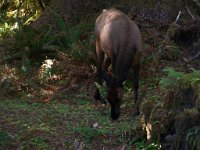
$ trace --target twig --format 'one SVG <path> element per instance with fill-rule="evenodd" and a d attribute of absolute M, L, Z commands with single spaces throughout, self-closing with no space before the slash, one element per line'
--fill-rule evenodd
<path fill-rule="evenodd" d="M 182 12 L 183 11 L 179 11 L 178 15 L 177 16 L 175 22 L 174 20 L 175 25 L 179 19 Z"/>
<path fill-rule="evenodd" d="M 200 2 L 198 0 L 192 0 L 197 3 L 196 4 L 200 7 Z"/>
<path fill-rule="evenodd" d="M 195 18 L 192 14 L 187 5 L 186 3 L 186 8 L 188 12 L 194 21 Z"/>
<path fill-rule="evenodd" d="M 121 150 L 125 150 L 126 146 L 124 144 Z"/>
<path fill-rule="evenodd" d="M 190 57 L 190 61 L 200 56 L 200 52 L 199 51 L 196 55 L 191 58 Z"/>

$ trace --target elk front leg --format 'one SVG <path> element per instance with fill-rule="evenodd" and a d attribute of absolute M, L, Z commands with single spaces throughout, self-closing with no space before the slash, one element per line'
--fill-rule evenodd
<path fill-rule="evenodd" d="M 134 64 L 133 67 L 133 82 L 134 86 L 133 84 L 134 90 L 135 103 L 136 107 L 136 113 L 138 116 L 140 112 L 139 111 L 139 107 L 138 96 L 139 82 L 139 76 L 140 64 Z"/>
<path fill-rule="evenodd" d="M 103 70 L 102 66 L 103 68 L 104 57 L 104 53 L 101 49 L 100 44 L 99 46 L 99 41 L 96 41 L 96 47 L 97 61 L 97 70 L 96 74 L 97 78 L 97 83 L 101 85 L 102 85 L 102 78 Z M 97 100 L 101 100 L 101 96 L 98 88 L 96 88 L 96 92 L 94 98 Z"/>

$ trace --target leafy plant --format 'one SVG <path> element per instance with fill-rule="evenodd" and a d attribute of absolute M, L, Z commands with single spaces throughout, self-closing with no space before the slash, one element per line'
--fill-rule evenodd
<path fill-rule="evenodd" d="M 9 35 L 13 33 L 12 29 L 11 31 L 12 25 L 11 27 L 8 23 L 4 22 L 6 23 L 0 25 L 0 37 L 5 38 L 9 36 Z"/>
<path fill-rule="evenodd" d="M 162 51 L 161 56 L 162 59 L 171 60 L 172 60 L 172 61 L 177 59 L 180 54 L 180 50 L 177 45 L 176 45 L 173 43 L 171 43 L 171 46 L 165 46 Z"/>
<path fill-rule="evenodd" d="M 70 34 L 72 38 L 71 39 L 71 55 L 76 59 L 81 61 L 90 62 L 95 48 L 93 43 L 94 41 L 94 37 L 92 33 L 91 32 L 93 29 L 93 24 L 88 20 L 85 21 L 80 23 L 71 30 Z"/>
<path fill-rule="evenodd" d="M 89 62 L 91 58 L 91 55 L 93 55 L 94 43 L 93 45 L 94 38 L 93 34 L 90 33 L 93 31 L 94 26 L 93 22 L 89 19 L 87 19 L 91 17 L 87 16 L 86 15 L 86 19 L 83 21 L 75 25 L 66 24 L 65 21 L 55 10 L 51 9 L 50 9 L 59 28 L 62 36 L 60 37 L 59 37 L 62 42 L 63 46 L 68 47 L 68 49 L 67 53 L 69 53 L 73 58 L 78 60 L 80 61 L 84 61 Z"/>
<path fill-rule="evenodd" d="M 0 129 L 0 147 L 2 147 L 6 145 L 11 141 L 10 137 L 8 133 Z"/>
<path fill-rule="evenodd" d="M 187 73 L 179 72 L 172 68 L 167 68 L 162 71 L 167 72 L 167 77 L 161 79 L 160 84 L 161 87 L 165 89 L 175 88 L 180 87 L 184 88 L 184 87 L 186 88 L 192 86 L 190 87 L 195 87 L 196 89 L 198 88 L 199 90 L 200 86 L 200 71 L 198 70 L 193 69 L 193 72 L 189 73 Z"/>
<path fill-rule="evenodd" d="M 51 12 L 58 26 L 61 31 L 60 30 L 61 36 L 56 37 L 61 39 L 60 40 L 64 43 L 59 43 L 66 47 L 69 43 L 70 41 L 68 40 L 68 36 L 67 32 L 68 34 L 68 29 L 63 18 L 54 10 L 53 9 L 49 9 Z"/>
<path fill-rule="evenodd" d="M 188 131 L 188 133 L 186 137 L 186 141 L 192 146 L 192 150 L 195 150 L 195 147 L 197 150 L 197 146 L 200 145 L 200 127 L 195 127 L 191 129 Z"/>
<path fill-rule="evenodd" d="M 107 97 L 107 92 L 105 87 L 96 82 L 94 82 L 95 85 L 97 89 L 98 89 L 102 99 L 105 101 Z"/>
<path fill-rule="evenodd" d="M 55 56 L 57 55 L 57 51 L 56 49 L 52 49 L 47 46 L 49 46 L 55 41 L 55 37 L 53 36 L 52 35 L 52 31 L 50 27 L 45 27 L 41 29 L 37 30 L 27 26 L 24 26 L 23 29 L 20 30 L 16 32 L 15 37 L 15 41 L 10 49 L 7 53 L 7 55 L 5 58 L 6 61 L 9 61 L 15 59 L 21 59 L 23 73 L 28 74 L 32 63 L 36 64 L 40 64 L 44 58 L 49 57 Z"/>
<path fill-rule="evenodd" d="M 183 77 L 184 73 L 175 71 L 174 68 L 167 68 L 162 70 L 165 72 L 167 72 L 167 76 L 166 78 L 162 78 L 160 82 L 160 86 L 164 88 L 168 88 L 177 86 L 179 83 L 181 78 Z"/>
<path fill-rule="evenodd" d="M 29 143 L 34 146 L 38 147 L 40 149 L 44 149 L 48 148 L 48 145 L 45 141 L 45 140 L 39 137 L 34 137 L 30 139 Z"/>
<path fill-rule="evenodd" d="M 136 146 L 136 150 L 156 150 L 160 149 L 160 146 L 157 144 L 154 143 L 148 144 L 144 142 L 146 141 L 142 140 L 140 141 L 138 141 L 133 144 Z"/>
<path fill-rule="evenodd" d="M 98 129 L 93 128 L 84 126 L 79 126 L 74 130 L 79 134 L 85 139 L 90 141 L 91 140 L 99 134 Z"/>
<path fill-rule="evenodd" d="M 22 0 L 24 1 L 16 0 L 2 0 L 4 1 L 0 2 L 0 10 L 1 8 L 0 17 L 0 36 L 5 37 L 14 34 L 16 30 L 20 29 L 25 23 L 26 25 L 38 18 L 41 13 L 48 4 L 49 2 L 49 0 L 37 0 L 39 1 L 31 0 Z"/>

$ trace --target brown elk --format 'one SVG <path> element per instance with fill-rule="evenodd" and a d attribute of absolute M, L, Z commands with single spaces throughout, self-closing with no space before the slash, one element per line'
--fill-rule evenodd
<path fill-rule="evenodd" d="M 138 27 L 129 17 L 119 10 L 112 8 L 113 9 L 104 10 L 100 16 L 96 20 L 95 26 L 96 42 L 97 66 L 98 83 L 102 85 L 102 80 L 105 80 L 108 88 L 108 96 L 107 98 L 111 106 L 111 116 L 114 120 L 119 118 L 120 114 L 120 108 L 121 102 L 123 95 L 123 83 L 126 79 L 129 70 L 131 66 L 133 70 L 133 77 L 135 96 L 135 104 L 138 98 L 138 91 L 139 85 L 138 80 L 140 65 L 140 58 L 142 50 L 142 40 L 140 32 Z M 95 95 L 95 99 L 101 99 L 100 94 L 98 88 Z M 112 75 L 107 74 L 107 69 L 111 64 L 112 70 Z M 137 113 L 139 113 L 139 109 L 137 106 Z"/>

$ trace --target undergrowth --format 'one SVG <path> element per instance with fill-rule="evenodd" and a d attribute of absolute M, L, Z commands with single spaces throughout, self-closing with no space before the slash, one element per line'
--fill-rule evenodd
<path fill-rule="evenodd" d="M 82 21 L 75 25 L 66 24 L 63 18 L 54 10 L 50 8 L 50 11 L 58 26 L 59 31 L 53 31 L 51 26 L 44 26 L 39 29 L 35 29 L 27 25 L 16 26 L 16 28 L 11 31 L 12 25 L 8 26 L 6 22 L 0 26 L 0 34 L 3 39 L 2 39 L 7 46 L 10 51 L 6 51 L 5 61 L 10 63 L 12 59 L 17 60 L 15 59 L 21 60 L 21 66 L 23 73 L 27 74 L 30 69 L 31 65 L 40 64 L 47 58 L 56 58 L 61 51 L 69 55 L 76 60 L 89 63 L 94 63 L 94 54 L 95 50 L 94 45 L 94 38 L 93 33 L 94 23 L 93 16 L 87 15 Z M 12 41 L 7 40 L 7 36 L 9 37 L 14 36 L 15 39 Z"/>
<path fill-rule="evenodd" d="M 187 135 L 186 140 L 191 146 L 192 148 L 190 149 L 194 150 L 197 149 L 197 146 L 200 145 L 200 127 L 193 127 L 195 128 L 192 128 L 188 131 Z"/>
<path fill-rule="evenodd" d="M 29 103 L 24 100 L 20 100 L 14 99 L 13 102 L 9 100 L 0 101 L 0 106 L 2 114 L 0 117 L 2 124 L 0 124 L 0 149 L 2 148 L 6 149 L 15 144 L 20 149 L 29 149 L 33 148 L 38 149 L 54 149 L 59 146 L 60 141 L 61 142 L 60 149 L 73 149 L 83 143 L 84 149 L 92 149 L 97 146 L 101 149 L 105 146 L 113 147 L 125 145 L 127 149 L 132 149 L 135 145 L 138 150 L 142 148 L 147 150 L 154 149 L 156 150 L 158 146 L 153 144 L 148 144 L 132 137 L 132 131 L 136 128 L 139 121 L 134 123 L 134 125 L 130 123 L 130 120 L 128 116 L 124 116 L 121 120 L 117 122 L 113 122 L 109 117 L 109 111 L 108 107 L 102 109 L 102 108 L 98 106 L 94 106 L 94 102 L 89 100 L 77 98 L 72 98 L 68 97 L 67 103 L 53 102 L 45 104 L 39 103 Z M 12 130 L 5 128 L 12 126 Z M 77 105 L 77 103 L 82 103 L 81 105 Z M 4 121 L 7 125 L 5 127 Z M 11 113 L 7 113 L 8 110 Z M 12 136 L 15 135 L 15 138 Z"/>
<path fill-rule="evenodd" d="M 178 87 L 185 88 L 192 87 L 196 89 L 198 91 L 200 88 L 200 71 L 198 70 L 193 69 L 191 73 L 186 73 L 178 71 L 177 71 L 173 68 L 167 68 L 163 70 L 163 71 L 167 73 L 167 77 L 161 79 L 160 84 L 161 88 L 166 89 L 174 88 L 175 89 L 180 88 Z"/>

